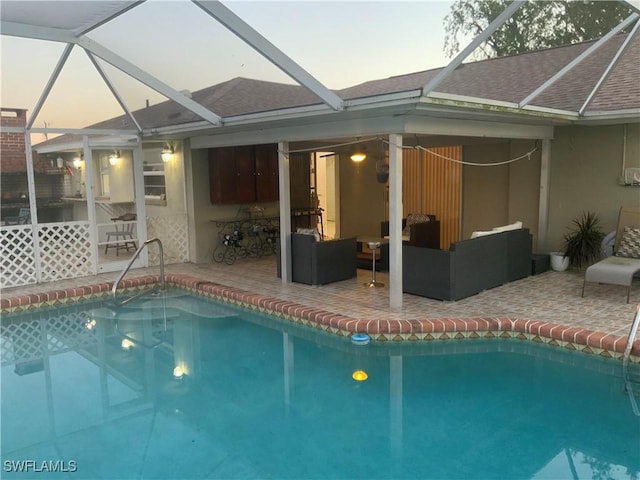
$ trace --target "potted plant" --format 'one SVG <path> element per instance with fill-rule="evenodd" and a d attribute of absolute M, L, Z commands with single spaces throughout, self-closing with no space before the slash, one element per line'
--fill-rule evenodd
<path fill-rule="evenodd" d="M 566 270 L 569 266 L 569 257 L 565 256 L 564 252 L 555 251 L 549 253 L 550 257 L 550 265 L 552 270 L 560 272 Z"/>
<path fill-rule="evenodd" d="M 576 266 L 580 268 L 587 265 L 600 258 L 601 254 L 601 243 L 605 233 L 600 229 L 599 220 L 596 214 L 592 212 L 583 212 L 581 216 L 572 221 L 573 226 L 568 233 L 564 234 L 564 255 L 572 266 Z"/>

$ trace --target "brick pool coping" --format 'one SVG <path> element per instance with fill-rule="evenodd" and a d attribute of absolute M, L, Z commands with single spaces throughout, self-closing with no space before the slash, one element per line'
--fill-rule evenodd
<path fill-rule="evenodd" d="M 626 337 L 541 321 L 503 317 L 439 318 L 372 320 L 351 317 L 304 305 L 231 287 L 183 274 L 165 274 L 165 280 L 167 284 L 182 288 L 190 292 L 272 315 L 281 319 L 328 332 L 338 336 L 347 337 L 353 333 L 367 333 L 373 341 L 409 342 L 474 338 L 512 338 L 546 344 L 609 358 L 621 359 L 627 343 Z M 105 298 L 110 295 L 113 282 L 106 282 L 97 284 L 35 294 L 21 295 L 0 299 L 0 314 L 29 311 L 38 308 L 62 305 L 79 301 Z M 159 275 L 149 275 L 121 281 L 121 288 L 135 290 L 159 282 Z M 640 364 L 640 338 L 633 343 L 630 361 Z"/>

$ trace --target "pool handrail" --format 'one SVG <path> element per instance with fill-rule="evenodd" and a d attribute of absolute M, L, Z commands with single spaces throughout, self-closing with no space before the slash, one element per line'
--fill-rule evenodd
<path fill-rule="evenodd" d="M 141 244 L 129 261 L 127 265 L 120 274 L 112 286 L 112 295 L 115 301 L 118 286 L 143 249 L 151 243 L 158 243 L 160 254 L 160 286 L 161 292 L 165 290 L 164 260 L 163 245 L 159 238 L 153 238 L 147 240 Z M 148 292 L 147 291 L 143 291 L 121 302 L 120 305 L 124 305 Z M 155 287 L 151 290 L 154 290 L 158 287 Z"/>
<path fill-rule="evenodd" d="M 629 334 L 626 345 L 623 355 L 623 367 L 627 367 L 631 351 L 635 338 L 637 334 L 640 323 L 640 304 L 636 305 L 636 310 L 634 318 Z"/>
<path fill-rule="evenodd" d="M 633 344 L 637 334 L 640 323 L 640 304 L 637 304 L 636 311 L 634 318 L 629 334 L 625 350 L 623 356 L 623 379 L 625 383 L 625 389 L 629 397 L 634 414 L 640 417 L 640 409 L 635 399 L 635 395 L 633 383 L 628 368 L 629 359 Z"/>

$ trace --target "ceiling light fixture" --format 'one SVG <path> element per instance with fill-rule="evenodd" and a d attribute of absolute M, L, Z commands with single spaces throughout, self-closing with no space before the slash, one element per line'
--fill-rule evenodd
<path fill-rule="evenodd" d="M 364 161 L 366 158 L 366 153 L 359 151 L 358 151 L 351 154 L 350 159 L 355 162 L 358 163 Z"/>
<path fill-rule="evenodd" d="M 366 146 L 359 147 L 357 146 L 352 146 L 350 153 L 350 159 L 354 162 L 358 163 L 364 161 L 367 157 L 367 150 Z"/>

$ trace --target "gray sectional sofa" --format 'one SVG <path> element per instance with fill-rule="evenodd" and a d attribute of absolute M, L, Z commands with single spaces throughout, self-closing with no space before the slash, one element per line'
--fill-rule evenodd
<path fill-rule="evenodd" d="M 522 228 L 452 243 L 448 251 L 407 245 L 403 245 L 403 292 L 441 300 L 458 300 L 527 276 L 531 275 L 532 247 L 532 237 L 528 229 Z"/>

